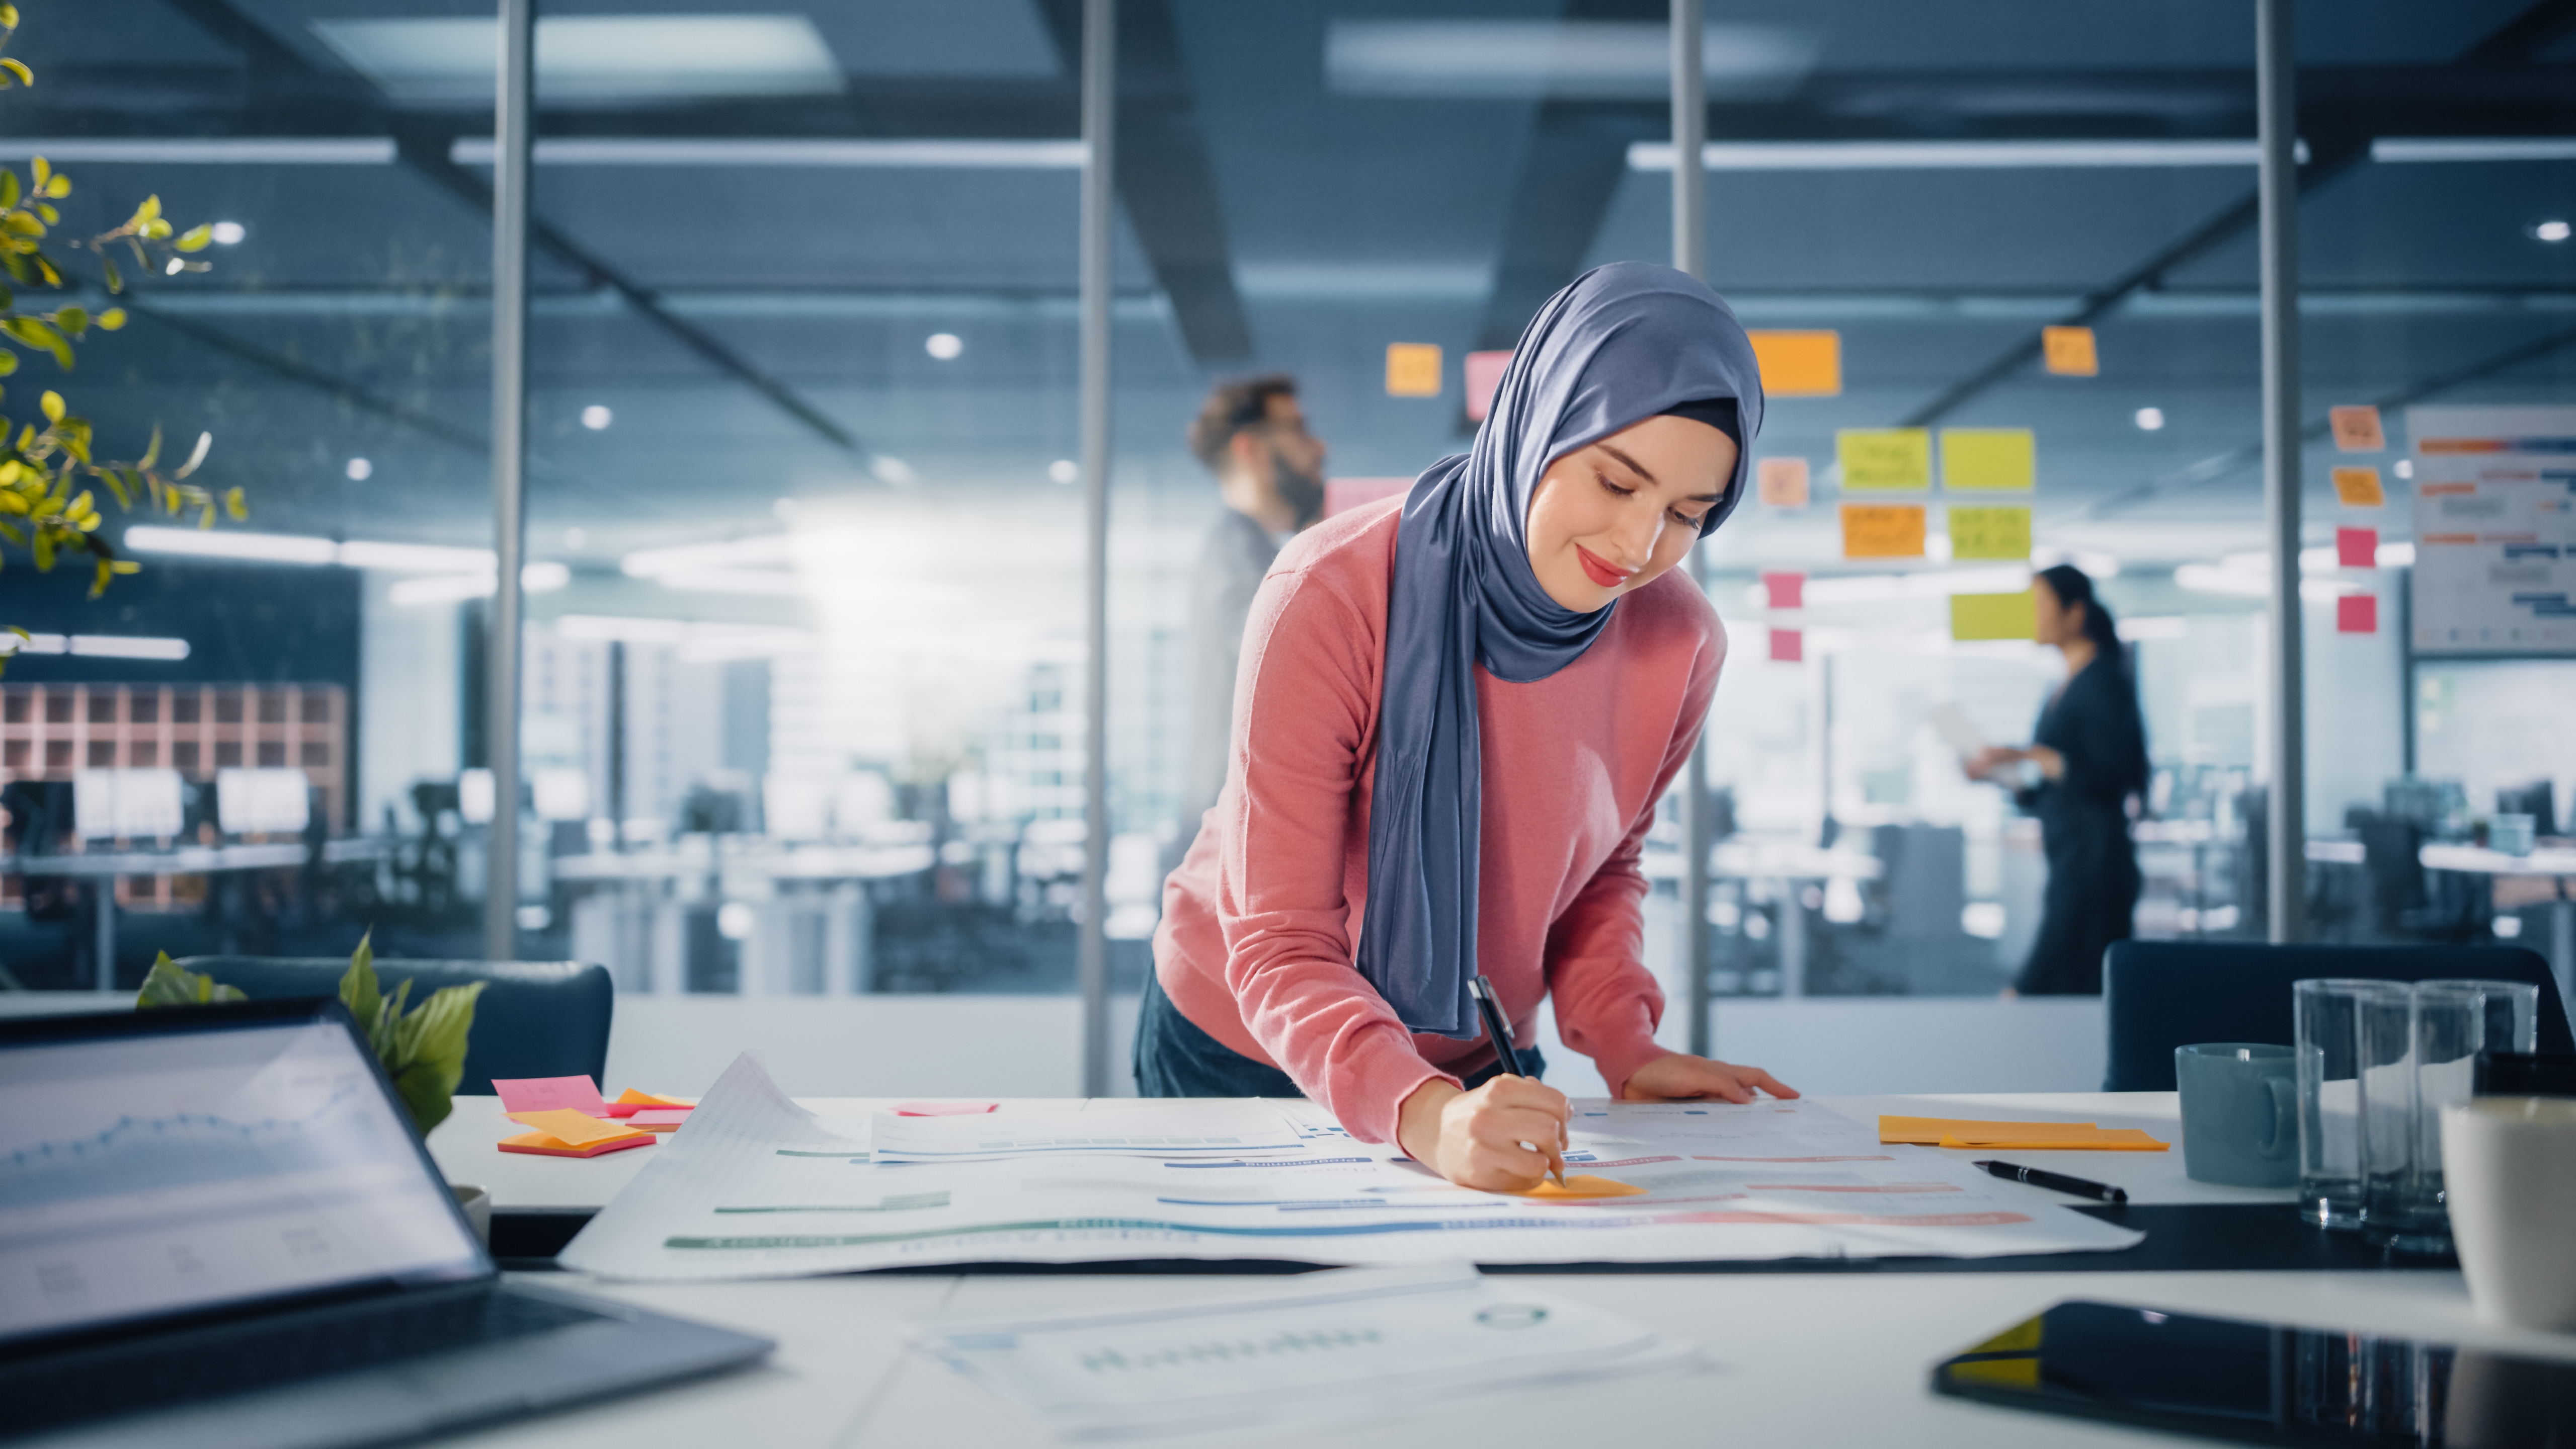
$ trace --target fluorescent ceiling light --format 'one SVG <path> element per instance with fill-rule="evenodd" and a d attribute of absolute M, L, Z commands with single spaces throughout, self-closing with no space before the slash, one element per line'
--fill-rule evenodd
<path fill-rule="evenodd" d="M 117 636 L 34 634 L 22 640 L 17 635 L 0 633 L 0 659 L 22 654 L 38 654 L 143 660 L 176 661 L 188 659 L 191 645 L 184 639 L 138 636 Z"/>
<path fill-rule="evenodd" d="M 2576 137 L 2538 137 L 2530 138 L 2377 138 L 2371 144 L 2372 161 L 2395 164 L 2576 160 Z"/>
<path fill-rule="evenodd" d="M 1386 20 L 1340 19 L 1330 21 L 1324 49 L 1328 87 L 1341 93 L 1422 97 L 1660 99 L 1666 96 L 1670 70 L 1670 30 L 1664 23 L 1628 21 Z M 1791 91 L 1813 66 L 1820 42 L 1814 33 L 1765 25 L 1717 24 L 1705 28 L 1703 50 L 1709 95 L 1729 99 L 1777 97 Z"/>
<path fill-rule="evenodd" d="M 2259 163 L 2259 144 L 2252 140 L 2036 140 L 1709 142 L 1703 150 L 1704 166 L 1717 171 L 1808 171 L 1950 169 L 2080 169 L 2095 168 L 2253 166 Z M 1670 172 L 1674 147 L 1668 142 L 1639 141 L 1630 145 L 1627 165 L 1635 171 Z M 2299 161 L 2307 160 L 2307 147 L 2303 141 L 2296 147 Z"/>
<path fill-rule="evenodd" d="M 491 572 L 467 574 L 435 575 L 398 580 L 388 590 L 388 600 L 396 606 L 414 606 L 456 602 L 493 596 L 497 591 L 497 573 Z M 567 565 L 554 561 L 540 561 L 523 566 L 521 583 L 524 593 L 540 593 L 556 591 L 568 586 L 571 575 Z"/>
<path fill-rule="evenodd" d="M 552 624 L 559 637 L 578 640 L 646 644 L 677 648 L 683 662 L 718 662 L 724 660 L 773 657 L 807 650 L 814 642 L 811 632 L 791 627 L 689 621 L 621 616 L 563 615 Z"/>
<path fill-rule="evenodd" d="M 534 162 L 543 165 L 787 167 L 913 169 L 1079 169 L 1087 162 L 1087 145 L 1079 139 L 912 139 L 564 137 L 536 139 L 531 150 Z M 459 137 L 450 146 L 450 158 L 455 164 L 489 166 L 495 159 L 495 143 L 491 137 Z"/>
<path fill-rule="evenodd" d="M 535 21 L 535 80 L 540 99 L 551 103 L 618 102 L 745 96 L 829 95 L 843 90 L 842 70 L 813 24 L 803 15 L 627 15 L 552 16 Z M 431 104 L 488 104 L 494 96 L 499 42 L 498 21 L 486 18 L 318 19 L 311 26 L 323 43 L 397 102 Z"/>
<path fill-rule="evenodd" d="M 396 142 L 386 137 L 244 137 L 222 138 L 174 137 L 166 138 L 116 138 L 0 139 L 0 160 L 24 160 L 41 155 L 51 163 L 196 165 L 201 164 L 331 165 L 389 165 L 397 158 Z"/>
<path fill-rule="evenodd" d="M 630 577 L 661 578 L 669 574 L 792 562 L 794 545 L 792 537 L 783 533 L 722 542 L 640 550 L 623 556 L 620 570 Z"/>
<path fill-rule="evenodd" d="M 124 547 L 130 552 L 313 566 L 331 565 L 417 573 L 492 571 L 495 556 L 490 549 L 366 541 L 337 542 L 326 538 L 229 530 L 205 530 L 135 525 L 124 534 Z"/>

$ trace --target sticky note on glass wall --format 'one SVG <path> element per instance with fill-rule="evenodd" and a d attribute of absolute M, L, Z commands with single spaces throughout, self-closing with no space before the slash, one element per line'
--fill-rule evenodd
<path fill-rule="evenodd" d="M 1950 597 L 1951 624 L 1954 641 L 2025 640 L 2035 638 L 2035 606 L 2032 594 L 2028 589 L 2009 594 L 1955 594 Z"/>
<path fill-rule="evenodd" d="M 2027 506 L 1951 506 L 1946 513 L 1953 560 L 2027 561 L 2032 547 L 2031 509 Z"/>
<path fill-rule="evenodd" d="M 2339 567 L 2371 569 L 2377 566 L 2378 531 L 2374 528 L 2359 528 L 2341 527 L 2336 530 L 2337 559 Z"/>
<path fill-rule="evenodd" d="M 2374 594 L 2361 593 L 2339 596 L 2336 601 L 2338 631 L 2342 633 L 2373 634 L 2377 632 L 2377 599 Z"/>
<path fill-rule="evenodd" d="M 1773 628 L 1768 631 L 1769 639 L 1769 657 L 1772 662 L 1803 662 L 1803 630 Z"/>
<path fill-rule="evenodd" d="M 2031 491 L 2035 483 L 2035 437 L 2030 429 L 1944 429 L 1941 433 L 1942 476 L 1945 489 L 1952 491 Z"/>
<path fill-rule="evenodd" d="M 1442 348 L 1436 344 L 1390 343 L 1386 351 L 1386 392 L 1390 397 L 1437 397 L 1442 391 Z"/>
<path fill-rule="evenodd" d="M 1755 352 L 1764 389 L 1768 398 L 1837 396 L 1843 390 L 1839 333 L 1831 330 L 1754 330 L 1747 333 Z"/>
<path fill-rule="evenodd" d="M 2094 376 L 2099 373 L 2095 334 L 2091 328 L 2080 326 L 2051 326 L 2043 328 L 2043 350 L 2045 368 L 2050 374 L 2072 376 Z"/>
<path fill-rule="evenodd" d="M 1512 354 L 1509 350 L 1469 352 L 1464 359 L 1464 398 L 1466 414 L 1472 420 L 1482 421 L 1490 411 L 1492 400 L 1508 367 Z"/>
<path fill-rule="evenodd" d="M 1809 503 L 1809 464 L 1805 458 L 1764 458 L 1757 461 L 1757 493 L 1765 506 L 1783 508 L 1803 508 Z"/>
<path fill-rule="evenodd" d="M 2339 503 L 2346 507 L 2375 508 L 2384 506 L 2385 498 L 2381 477 L 2376 466 L 2333 467 L 2331 477 Z"/>
<path fill-rule="evenodd" d="M 1839 510 L 1845 558 L 1896 558 L 1923 557 L 1925 549 L 1927 507 L 1909 504 L 1843 504 Z"/>
<path fill-rule="evenodd" d="M 2333 406 L 2330 410 L 2330 428 L 2338 452 L 2372 452 L 2384 450 L 2386 443 L 2379 410 L 2374 405 Z"/>
<path fill-rule="evenodd" d="M 1764 572 L 1759 578 L 1765 593 L 1767 607 L 1774 609 L 1797 609 L 1803 607 L 1803 587 L 1806 576 L 1799 572 Z"/>
<path fill-rule="evenodd" d="M 1927 429 L 1843 429 L 1837 433 L 1837 459 L 1841 472 L 1841 486 L 1848 491 L 1928 491 L 1931 485 L 1931 435 Z"/>

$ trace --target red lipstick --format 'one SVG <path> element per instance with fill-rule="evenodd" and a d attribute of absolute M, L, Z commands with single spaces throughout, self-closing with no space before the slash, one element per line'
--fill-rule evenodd
<path fill-rule="evenodd" d="M 1577 543 L 1574 547 L 1584 572 L 1597 585 L 1605 589 L 1618 587 L 1629 579 L 1636 570 L 1620 570 Z"/>

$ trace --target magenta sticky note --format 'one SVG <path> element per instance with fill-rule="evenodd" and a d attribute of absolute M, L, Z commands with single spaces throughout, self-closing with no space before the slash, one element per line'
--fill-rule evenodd
<path fill-rule="evenodd" d="M 2375 569 L 2379 535 L 2374 528 L 2339 527 L 2336 532 L 2338 567 Z"/>
<path fill-rule="evenodd" d="M 949 1103 L 911 1102 L 901 1104 L 894 1108 L 896 1115 L 924 1117 L 958 1115 L 972 1115 L 993 1112 L 998 1108 L 998 1102 Z"/>
<path fill-rule="evenodd" d="M 505 1112 L 525 1112 L 568 1109 L 603 1118 L 608 1117 L 608 1110 L 591 1076 L 579 1076 L 527 1079 L 493 1079 L 493 1088 L 501 1099 Z"/>

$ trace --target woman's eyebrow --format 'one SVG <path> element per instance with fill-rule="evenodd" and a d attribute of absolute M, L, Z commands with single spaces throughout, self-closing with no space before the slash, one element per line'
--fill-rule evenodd
<path fill-rule="evenodd" d="M 1660 487 L 1660 483 L 1652 473 L 1623 451 L 1605 442 L 1594 444 L 1602 451 L 1617 459 L 1626 467 L 1651 485 Z"/>

